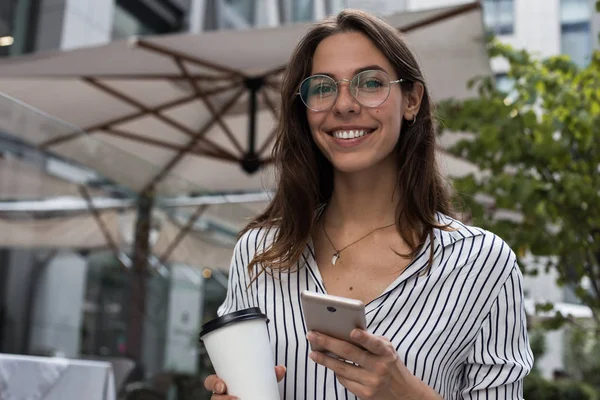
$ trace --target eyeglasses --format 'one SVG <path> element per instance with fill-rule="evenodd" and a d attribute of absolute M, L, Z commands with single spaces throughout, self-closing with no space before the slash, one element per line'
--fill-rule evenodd
<path fill-rule="evenodd" d="M 379 70 L 367 70 L 359 73 L 350 80 L 342 79 L 336 82 L 334 79 L 326 75 L 314 75 L 309 77 L 302 81 L 298 93 L 306 107 L 315 112 L 325 111 L 329 109 L 334 105 L 337 98 L 339 90 L 338 85 L 341 82 L 348 82 L 350 92 L 355 99 L 362 105 L 366 107 L 376 107 L 384 103 L 390 95 L 390 87 L 392 84 L 404 82 L 404 79 L 400 79 L 391 81 L 389 75 L 383 71 Z"/>

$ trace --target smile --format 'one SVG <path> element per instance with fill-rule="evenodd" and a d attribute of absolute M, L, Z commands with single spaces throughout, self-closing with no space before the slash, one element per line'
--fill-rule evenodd
<path fill-rule="evenodd" d="M 336 138 L 337 139 L 354 139 L 362 137 L 373 132 L 375 130 L 373 129 L 355 129 L 353 130 L 337 130 L 330 133 L 330 135 Z"/>

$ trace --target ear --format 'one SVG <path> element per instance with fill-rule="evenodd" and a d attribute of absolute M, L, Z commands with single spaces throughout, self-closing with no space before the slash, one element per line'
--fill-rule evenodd
<path fill-rule="evenodd" d="M 419 111 L 424 92 L 424 87 L 422 83 L 417 81 L 418 82 L 414 82 L 412 91 L 407 93 L 405 98 L 406 102 L 404 112 L 404 117 L 407 121 L 411 121 L 415 118 Z"/>

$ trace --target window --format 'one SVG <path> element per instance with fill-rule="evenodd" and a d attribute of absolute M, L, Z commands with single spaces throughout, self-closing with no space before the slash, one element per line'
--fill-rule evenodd
<path fill-rule="evenodd" d="M 11 55 L 18 55 L 31 52 L 35 50 L 35 41 L 37 34 L 37 29 L 40 5 L 41 0 L 0 0 L 0 37 L 8 38 L 12 36 L 12 44 L 8 45 L 0 46 L 0 57 Z"/>
<path fill-rule="evenodd" d="M 225 4 L 232 9 L 235 10 L 236 14 L 240 17 L 248 24 L 253 26 L 255 19 L 255 15 L 256 1 L 244 0 L 226 0 Z"/>
<path fill-rule="evenodd" d="M 313 20 L 313 0 L 295 0 L 292 2 L 293 6 L 293 21 L 309 21 Z"/>
<path fill-rule="evenodd" d="M 184 15 L 183 10 L 166 0 L 150 0 L 142 2 L 137 2 L 122 0 L 117 0 L 115 7 L 113 29 L 113 39 L 127 38 L 134 35 L 139 36 L 143 35 L 156 34 L 171 33 L 180 31 L 183 27 L 183 19 Z"/>
<path fill-rule="evenodd" d="M 114 14 L 113 27 L 113 34 L 112 32 L 113 39 L 119 39 L 156 33 L 152 29 L 141 22 L 128 12 L 118 5 L 116 5 Z"/>
<path fill-rule="evenodd" d="M 508 94 L 512 92 L 514 87 L 514 83 L 512 79 L 508 77 L 506 73 L 499 73 L 495 75 L 496 89 L 504 93 Z"/>
<path fill-rule="evenodd" d="M 484 20 L 484 24 L 488 30 L 495 34 L 500 35 L 512 34 L 514 31 L 514 7 L 513 0 L 484 0 L 483 4 Z"/>
<path fill-rule="evenodd" d="M 592 37 L 590 23 L 591 16 L 590 7 L 588 0 L 561 0 L 560 8 L 561 28 L 561 52 L 570 56 L 573 61 L 580 66 L 587 65 L 590 60 L 592 49 Z"/>

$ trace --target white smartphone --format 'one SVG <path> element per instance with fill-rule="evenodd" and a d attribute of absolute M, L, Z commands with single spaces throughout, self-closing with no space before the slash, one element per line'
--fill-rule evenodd
<path fill-rule="evenodd" d="M 307 291 L 301 292 L 301 299 L 303 311 L 303 315 L 307 330 L 322 333 L 329 336 L 352 343 L 350 335 L 353 329 L 357 328 L 366 329 L 365 305 L 362 301 L 353 299 Z M 320 346 L 311 344 L 312 351 L 326 351 Z"/>

